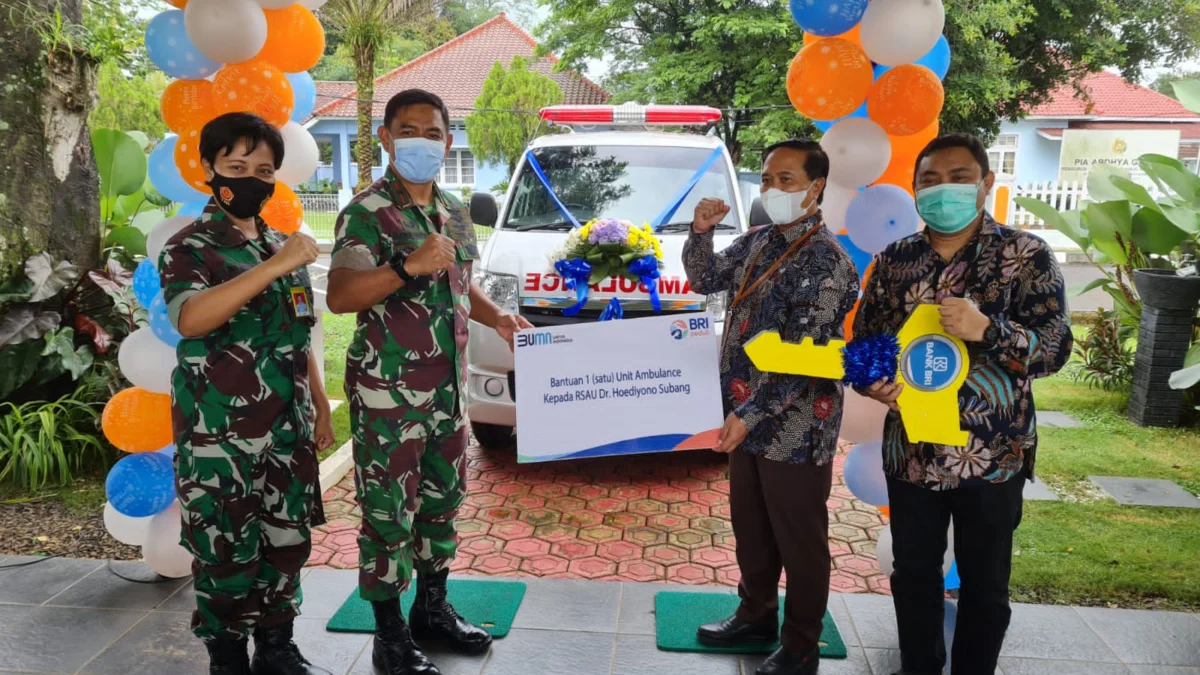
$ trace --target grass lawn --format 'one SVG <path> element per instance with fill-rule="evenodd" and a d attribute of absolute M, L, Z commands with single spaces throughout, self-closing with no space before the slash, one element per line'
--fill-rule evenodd
<path fill-rule="evenodd" d="M 347 315 L 336 315 L 326 312 L 322 318 L 324 326 L 325 387 L 328 396 L 335 400 L 345 400 L 344 383 L 346 351 L 353 337 L 355 329 L 355 316 L 351 314 Z M 344 402 L 333 414 L 332 419 L 336 439 L 333 446 L 321 454 L 322 459 L 333 453 L 350 439 L 349 406 Z"/>
<path fill-rule="evenodd" d="M 1148 429 L 1135 426 L 1125 418 L 1127 395 L 1107 393 L 1076 382 L 1067 374 L 1035 382 L 1035 397 L 1039 409 L 1067 412 L 1086 425 L 1080 429 L 1041 429 L 1036 474 L 1064 498 L 1062 502 L 1026 502 L 1024 520 L 1016 534 L 1012 587 L 1014 597 L 1022 601 L 1200 610 L 1200 510 L 1121 506 L 1094 488 L 1086 479 L 1092 475 L 1139 477 L 1172 480 L 1193 493 L 1200 493 L 1200 429 Z"/>

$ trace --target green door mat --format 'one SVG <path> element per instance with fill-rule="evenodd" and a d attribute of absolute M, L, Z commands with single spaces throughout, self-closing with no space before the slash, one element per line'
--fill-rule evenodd
<path fill-rule="evenodd" d="M 696 632 L 700 625 L 725 619 L 735 613 L 740 601 L 737 595 L 721 593 L 671 592 L 665 591 L 655 595 L 657 648 L 667 651 L 720 653 L 768 653 L 777 648 L 779 644 L 741 647 L 711 647 L 703 645 L 696 639 Z M 831 615 L 826 611 L 820 645 L 820 654 L 823 658 L 842 659 L 847 658 L 847 650 Z M 779 621 L 782 626 L 784 603 L 782 596 L 780 600 Z"/>
<path fill-rule="evenodd" d="M 502 638 L 508 634 L 526 590 L 526 584 L 520 582 L 450 579 L 447 585 L 449 601 L 464 619 L 487 630 L 494 638 Z M 357 587 L 327 624 L 327 631 L 373 633 L 376 628 L 371 604 L 361 598 Z M 401 598 L 402 608 L 406 617 L 414 601 L 416 582 Z"/>

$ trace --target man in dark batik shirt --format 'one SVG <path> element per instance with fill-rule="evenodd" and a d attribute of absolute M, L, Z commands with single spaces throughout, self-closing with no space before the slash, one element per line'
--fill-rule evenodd
<path fill-rule="evenodd" d="M 1050 246 L 1032 234 L 999 225 L 983 209 L 994 180 L 985 146 L 972 135 L 950 135 L 933 140 L 917 159 L 915 186 L 918 209 L 927 229 L 890 245 L 878 258 L 854 326 L 854 335 L 896 334 L 917 304 L 939 304 L 944 330 L 967 343 L 970 359 L 968 378 L 959 391 L 960 425 L 970 433 L 966 447 L 908 442 L 896 404 L 902 385 L 884 380 L 863 392 L 892 407 L 885 424 L 883 453 L 887 477 L 895 564 L 891 582 L 898 622 L 903 674 L 941 674 L 944 665 L 942 564 L 951 518 L 961 587 L 951 665 L 956 673 L 993 674 L 1011 614 L 1008 602 L 1013 533 L 1021 519 L 1024 481 L 1032 478 L 1037 440 L 1031 380 L 1056 373 L 1070 356 L 1072 341 L 1063 279 Z"/>
<path fill-rule="evenodd" d="M 716 451 L 730 454 L 730 504 L 739 565 L 741 606 L 732 618 L 699 628 L 698 640 L 714 647 L 783 642 L 758 670 L 758 675 L 798 675 L 817 673 L 819 640 L 828 597 L 830 566 L 827 507 L 843 403 L 842 384 L 833 380 L 765 373 L 756 370 L 742 347 L 762 331 L 778 331 L 786 342 L 799 342 L 810 336 L 820 345 L 843 335 L 844 320 L 859 296 L 859 278 L 852 261 L 823 222 L 819 209 L 830 161 L 817 142 L 794 139 L 766 149 L 762 175 L 763 205 L 775 225 L 751 230 L 721 253 L 714 253 L 713 229 L 730 210 L 722 201 L 705 199 L 697 207 L 691 233 L 682 256 L 691 287 L 700 294 L 727 292 L 733 297 L 726 317 L 720 369 L 727 418 Z M 787 570 L 788 586 L 782 637 L 778 625 L 778 586 L 783 568 Z"/>

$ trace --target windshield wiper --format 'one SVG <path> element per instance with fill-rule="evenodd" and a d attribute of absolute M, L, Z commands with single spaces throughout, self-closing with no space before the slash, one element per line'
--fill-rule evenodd
<path fill-rule="evenodd" d="M 517 231 L 546 230 L 569 230 L 573 228 L 574 224 L 564 221 L 557 221 L 559 222 L 529 224 L 511 228 Z"/>
<path fill-rule="evenodd" d="M 688 230 L 691 228 L 692 222 L 688 221 L 686 222 L 677 222 L 669 223 L 659 228 L 658 232 L 662 233 L 679 232 Z M 716 226 L 716 230 L 736 230 L 735 226 L 722 223 Z"/>

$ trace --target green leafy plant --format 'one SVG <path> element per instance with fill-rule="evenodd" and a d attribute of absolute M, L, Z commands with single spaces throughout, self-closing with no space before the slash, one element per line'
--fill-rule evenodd
<path fill-rule="evenodd" d="M 1079 360 L 1074 373 L 1076 379 L 1106 391 L 1116 391 L 1126 389 L 1132 381 L 1135 362 L 1135 351 L 1133 347 L 1135 329 L 1122 323 L 1118 313 L 1101 309 L 1098 313 L 1098 318 L 1088 329 L 1086 337 L 1076 343 L 1074 350 Z"/>
<path fill-rule="evenodd" d="M 104 270 L 92 270 L 86 273 L 67 261 L 56 261 L 46 252 L 26 260 L 23 274 L 14 277 L 0 287 L 0 400 L 5 400 L 19 389 L 44 385 L 69 375 L 71 381 L 79 381 L 92 366 L 97 356 L 105 356 L 120 338 L 147 322 L 146 311 L 137 304 L 131 288 L 132 274 L 112 258 Z"/>
<path fill-rule="evenodd" d="M 105 246 L 123 251 L 126 262 L 131 262 L 133 257 L 146 255 L 146 236 L 164 217 L 164 209 L 170 205 L 169 201 L 155 190 L 148 177 L 148 162 L 146 153 L 151 142 L 144 133 L 136 131 L 126 132 L 110 129 L 93 129 L 92 143 L 101 179 L 100 189 L 101 215 Z"/>
<path fill-rule="evenodd" d="M 10 402 L 0 403 L 0 482 L 11 482 L 25 489 L 36 490 L 48 486 L 70 484 L 74 475 L 90 462 L 102 461 L 110 455 L 110 450 L 102 440 L 99 424 L 100 417 L 99 406 L 90 400 L 89 385 L 84 385 L 74 392 L 55 401 L 32 401 L 19 406 Z"/>

